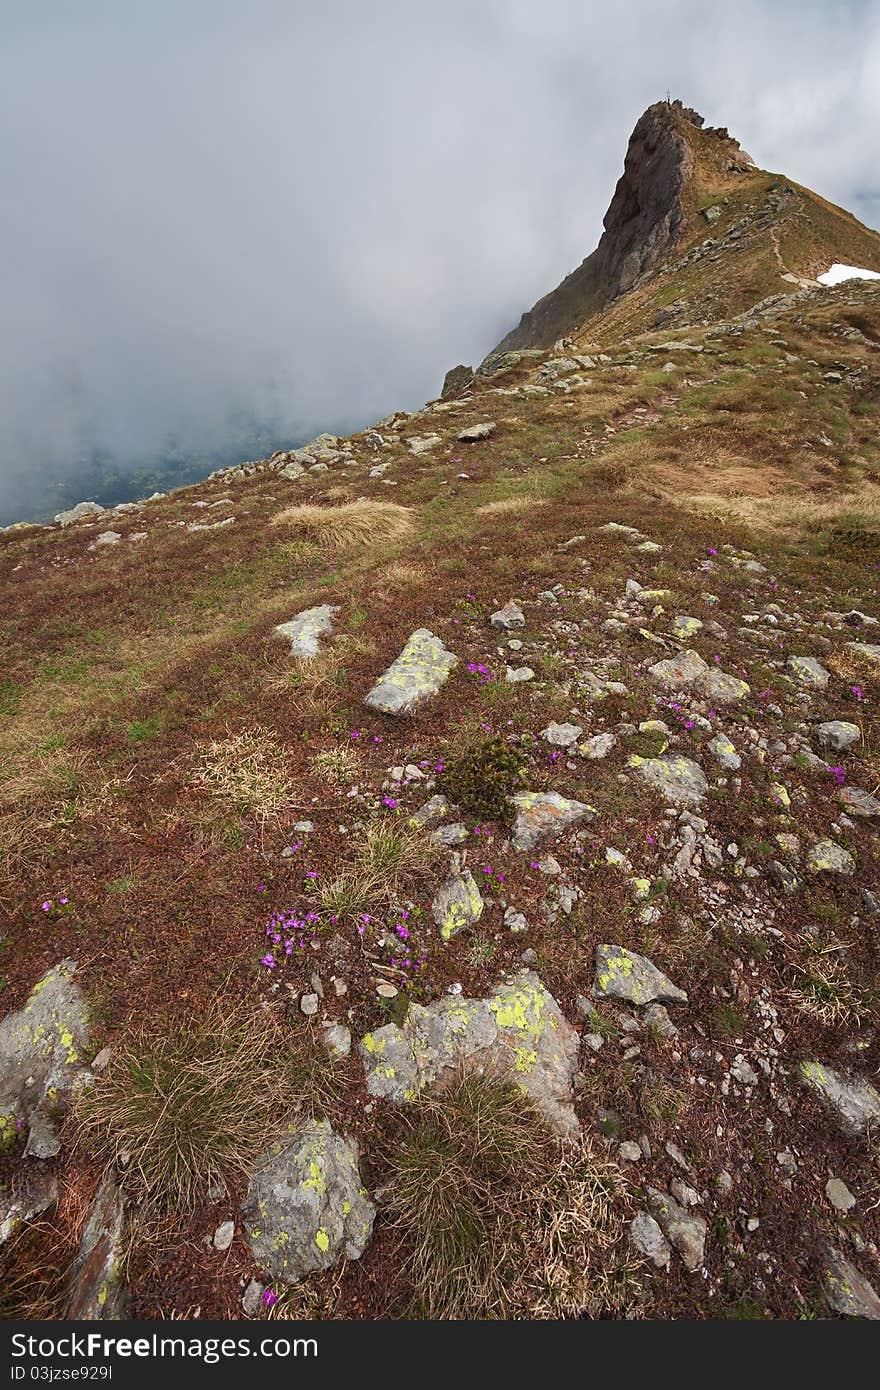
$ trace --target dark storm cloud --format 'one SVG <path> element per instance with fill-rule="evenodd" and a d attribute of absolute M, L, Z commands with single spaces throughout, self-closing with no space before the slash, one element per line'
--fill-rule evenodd
<path fill-rule="evenodd" d="M 854 3 L 631 3 L 621 6 L 578 2 L 337 0 L 79 0 L 75 3 L 0 0 L 3 218 L 0 224 L 0 506 L 10 507 L 25 475 L 62 470 L 97 442 L 125 465 L 174 443 L 183 448 L 215 448 L 256 421 L 293 440 L 312 430 L 353 428 L 397 406 L 415 406 L 437 392 L 447 365 L 479 359 L 531 303 L 593 249 L 629 135 L 640 110 L 669 91 L 736 134 L 761 165 L 786 172 L 871 221 L 878 217 L 874 148 L 880 110 L 880 29 L 876 8 Z"/>

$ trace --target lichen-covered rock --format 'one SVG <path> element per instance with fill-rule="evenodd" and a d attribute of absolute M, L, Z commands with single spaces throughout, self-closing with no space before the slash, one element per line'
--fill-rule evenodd
<path fill-rule="evenodd" d="M 830 673 L 819 661 L 814 658 L 806 656 L 791 656 L 786 663 L 786 672 L 796 684 L 809 689 L 825 690 L 830 680 Z"/>
<path fill-rule="evenodd" d="M 76 962 L 65 960 L 45 974 L 37 984 L 22 1009 L 5 1017 L 0 1024 L 0 1150 L 30 1121 L 31 1116 L 50 1117 L 67 1109 L 74 1089 L 87 1076 L 85 1059 L 89 1043 L 89 1020 L 85 998 L 73 979 Z"/>
<path fill-rule="evenodd" d="M 707 744 L 708 750 L 718 763 L 726 770 L 735 771 L 741 767 L 741 758 L 731 741 L 723 733 L 717 733 Z"/>
<path fill-rule="evenodd" d="M 447 941 L 459 931 L 476 923 L 481 917 L 483 910 L 483 900 L 476 882 L 469 870 L 459 868 L 457 862 L 435 896 L 432 905 L 432 913 L 442 939 Z"/>
<path fill-rule="evenodd" d="M 880 644 L 874 644 L 858 642 L 850 642 L 845 644 L 848 651 L 872 663 L 880 664 Z"/>
<path fill-rule="evenodd" d="M 834 1114 L 842 1130 L 847 1133 L 862 1136 L 880 1125 L 880 1094 L 865 1077 L 849 1078 L 818 1061 L 805 1061 L 800 1064 L 799 1072 L 802 1079 Z"/>
<path fill-rule="evenodd" d="M 381 713 L 408 717 L 420 703 L 438 693 L 458 659 L 456 655 L 446 649 L 441 639 L 425 628 L 414 631 L 399 656 L 383 674 L 364 700 L 366 706 Z"/>
<path fill-rule="evenodd" d="M 104 513 L 105 508 L 99 504 L 91 501 L 86 501 L 77 504 L 72 508 L 55 515 L 54 520 L 64 528 L 80 520 L 99 516 Z"/>
<path fill-rule="evenodd" d="M 389 1024 L 365 1036 L 359 1046 L 369 1093 L 399 1103 L 410 1101 L 454 1067 L 473 1066 L 504 1076 L 523 1088 L 556 1133 L 575 1134 L 579 1128 L 572 1106 L 572 1085 L 577 1066 L 578 1037 L 562 1014 L 556 1002 L 533 972 L 524 970 L 500 983 L 486 999 L 443 998 L 426 1007 L 411 1003 L 403 1025 Z"/>
<path fill-rule="evenodd" d="M 84 1228 L 72 1274 L 69 1294 L 64 1316 L 68 1320 L 117 1320 L 125 1316 L 126 1292 L 122 1281 L 121 1266 L 122 1245 L 125 1220 L 125 1202 L 122 1193 L 112 1176 L 108 1175 L 102 1180 Z"/>
<path fill-rule="evenodd" d="M 639 779 L 660 792 L 667 801 L 676 805 L 698 804 L 705 796 L 708 790 L 707 780 L 699 766 L 692 760 L 681 755 L 666 755 L 655 758 L 645 758 L 634 754 L 629 757 L 627 765 Z"/>
<path fill-rule="evenodd" d="M 698 618 L 688 615 L 679 614 L 674 617 L 673 624 L 674 635 L 680 640 L 684 641 L 694 636 L 703 629 L 703 622 Z"/>
<path fill-rule="evenodd" d="M 513 848 L 520 851 L 528 851 L 534 848 L 539 841 L 551 835 L 555 837 L 573 825 L 585 820 L 594 822 L 598 813 L 594 808 L 583 802 L 566 799 L 556 792 L 543 793 L 527 791 L 513 795 L 512 802 L 517 814 L 514 823 L 512 842 Z"/>
<path fill-rule="evenodd" d="M 325 604 L 306 610 L 290 621 L 276 626 L 274 630 L 277 635 L 290 641 L 290 655 L 302 658 L 313 658 L 319 654 L 321 637 L 331 630 L 333 617 L 338 610 L 338 605 Z"/>
<path fill-rule="evenodd" d="M 650 1211 L 689 1272 L 696 1272 L 703 1264 L 707 1222 L 680 1204 L 669 1194 L 649 1186 L 647 1192 Z"/>
<path fill-rule="evenodd" d="M 821 723 L 815 729 L 816 738 L 822 748 L 827 752 L 838 753 L 845 751 L 861 739 L 861 732 L 858 726 L 848 721 L 833 720 Z"/>
<path fill-rule="evenodd" d="M 838 1248 L 828 1244 L 824 1250 L 822 1276 L 825 1295 L 831 1309 L 843 1316 L 875 1320 L 880 1320 L 880 1297 L 870 1283 L 842 1253 Z"/>
<path fill-rule="evenodd" d="M 434 433 L 423 436 L 412 436 L 406 440 L 406 445 L 410 452 L 417 456 L 424 453 L 429 452 L 438 444 L 442 442 L 441 436 Z"/>
<path fill-rule="evenodd" d="M 617 945 L 601 944 L 596 947 L 596 968 L 593 992 L 598 997 L 615 998 L 644 1007 L 654 1001 L 687 1003 L 688 995 L 676 986 L 647 958 Z"/>
<path fill-rule="evenodd" d="M 855 871 L 855 860 L 849 852 L 833 840 L 820 840 L 813 844 L 807 852 L 806 861 L 807 870 L 813 874 L 834 873 L 849 876 Z"/>
<path fill-rule="evenodd" d="M 245 1230 L 256 1262 L 275 1279 L 291 1286 L 312 1271 L 330 1269 L 344 1258 L 357 1259 L 363 1254 L 372 1232 L 375 1208 L 361 1182 L 356 1142 L 337 1134 L 327 1121 L 310 1121 L 286 1139 L 272 1144 L 260 1158 L 252 1174 L 243 1211 Z"/>
<path fill-rule="evenodd" d="M 490 619 L 491 626 L 507 630 L 512 630 L 523 628 L 525 624 L 525 617 L 521 609 L 513 600 L 509 600 L 502 608 L 492 613 Z"/>
<path fill-rule="evenodd" d="M 749 693 L 750 688 L 746 682 L 708 665 L 696 651 L 688 650 L 678 655 L 662 660 L 649 667 L 648 674 L 659 684 L 669 689 L 677 690 L 690 689 L 718 704 L 733 703 Z"/>
<path fill-rule="evenodd" d="M 576 751 L 583 757 L 589 760 L 598 760 L 604 758 L 613 750 L 617 743 L 617 739 L 615 735 L 609 732 L 603 732 L 590 737 L 579 744 Z"/>

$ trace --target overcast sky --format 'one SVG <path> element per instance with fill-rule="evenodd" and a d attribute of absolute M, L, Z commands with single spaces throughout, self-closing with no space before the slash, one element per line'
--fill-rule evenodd
<path fill-rule="evenodd" d="M 235 413 L 245 411 L 295 442 L 308 432 L 353 428 L 436 395 L 448 365 L 477 362 L 528 307 L 594 248 L 634 121 L 647 105 L 671 92 L 735 134 L 760 165 L 788 173 L 876 226 L 880 223 L 880 5 L 852 0 L 627 0 L 279 0 L 0 0 L 0 179 L 4 197 L 0 233 L 0 505 L 9 503 L 20 469 L 59 469 L 95 441 L 123 461 L 141 461 L 172 439 L 196 450 L 235 435 Z"/>

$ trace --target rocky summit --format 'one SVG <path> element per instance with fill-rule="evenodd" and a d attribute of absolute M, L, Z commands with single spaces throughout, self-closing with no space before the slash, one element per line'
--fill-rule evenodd
<path fill-rule="evenodd" d="M 17 526 L 0 534 L 0 896 L 3 987 L 0 1032 L 0 1298 L 8 1318 L 880 1318 L 880 1081 L 880 289 L 875 278 L 821 283 L 831 264 L 880 272 L 880 236 L 809 190 L 756 164 L 729 132 L 666 100 L 637 120 L 598 247 L 476 366 L 451 367 L 439 398 L 339 439 L 334 433 L 132 505 L 70 507 L 50 526 Z"/>

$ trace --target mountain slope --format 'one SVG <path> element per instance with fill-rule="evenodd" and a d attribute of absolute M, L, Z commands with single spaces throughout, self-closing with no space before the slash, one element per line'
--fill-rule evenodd
<path fill-rule="evenodd" d="M 0 1197 L 17 1225 L 0 1254 L 4 1312 L 54 1318 L 84 1302 L 82 1223 L 97 1194 L 131 1233 L 125 1274 L 132 1317 L 421 1317 L 442 1295 L 444 1316 L 876 1318 L 880 1236 L 876 1191 L 880 880 L 880 284 L 852 281 L 831 289 L 743 276 L 770 230 L 756 211 L 750 232 L 679 270 L 683 244 L 585 323 L 578 344 L 497 353 L 458 393 L 339 441 L 329 436 L 143 503 L 0 533 L 0 899 L 5 1020 L 0 1023 Z M 515 1169 L 482 1169 L 469 1289 L 442 1258 L 443 1211 L 423 1202 L 452 1173 L 454 1211 L 511 1101 L 455 1090 L 466 1120 L 437 1147 L 437 1124 L 450 1124 L 450 1059 L 514 1079 Z M 21 1031 L 52 967 L 73 959 L 83 999 L 45 1032 L 75 1087 L 57 1089 Z M 318 1194 L 330 1170 L 362 1225 L 311 1197 L 285 1222 L 263 1180 L 267 1078 L 277 1107 L 269 1116 L 302 1191 Z M 843 234 L 847 217 L 806 193 L 767 188 L 783 255 Z M 581 1141 L 554 1187 L 519 1157 L 549 1116 Z M 167 1114 L 196 1129 L 196 1169 L 178 1202 Z M 667 273 L 687 305 L 714 304 L 702 320 L 650 327 Z M 716 223 L 767 197 L 761 173 L 727 171 L 749 194 Z M 146 1104 L 154 1075 L 205 1108 Z M 104 1304 L 121 1306 L 120 1262 L 108 1257 Z M 329 1120 L 340 1142 L 329 1154 L 311 1119 Z M 289 1151 L 290 1127 L 308 1148 L 305 1169 Z M 362 1184 L 377 1208 L 365 1240 Z M 394 665 L 414 643 L 429 659 Z M 288 1247 L 311 1273 L 294 1278 Z"/>

